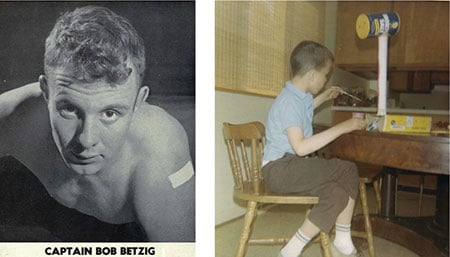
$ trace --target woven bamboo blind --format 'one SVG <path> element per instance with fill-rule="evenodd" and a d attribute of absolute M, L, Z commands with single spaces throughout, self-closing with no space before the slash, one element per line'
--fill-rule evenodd
<path fill-rule="evenodd" d="M 325 2 L 319 2 L 237 2 L 216 2 L 216 51 L 216 89 L 270 96 L 276 96 L 283 87 L 285 81 L 290 79 L 289 56 L 294 46 L 302 40 L 312 40 L 323 43 L 324 38 L 325 14 Z"/>

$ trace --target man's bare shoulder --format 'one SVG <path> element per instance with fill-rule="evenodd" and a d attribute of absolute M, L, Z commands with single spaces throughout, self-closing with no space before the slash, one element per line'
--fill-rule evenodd
<path fill-rule="evenodd" d="M 141 162 L 135 171 L 131 181 L 134 193 L 133 201 L 138 219 L 145 229 L 151 241 L 164 241 L 175 242 L 195 240 L 195 196 L 194 171 L 190 159 L 188 143 L 186 134 L 180 123 L 161 108 L 150 105 L 145 105 L 136 117 L 133 130 L 136 134 L 135 140 L 140 138 L 139 144 L 143 150 L 140 154 Z"/>
<path fill-rule="evenodd" d="M 151 168 L 163 168 L 166 176 L 177 170 L 187 163 L 190 159 L 189 149 L 187 136 L 185 131 L 181 124 L 173 117 L 160 107 L 144 103 L 138 110 L 132 124 L 130 131 L 133 144 L 135 144 L 135 149 L 139 149 L 139 152 L 147 163 L 145 164 Z"/>

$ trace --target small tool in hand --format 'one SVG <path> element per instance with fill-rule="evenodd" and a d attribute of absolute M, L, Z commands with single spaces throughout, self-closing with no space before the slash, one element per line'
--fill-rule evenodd
<path fill-rule="evenodd" d="M 358 101 L 362 102 L 363 101 L 359 98 L 341 89 L 341 93 L 342 93 L 349 96 L 350 97 Z"/>

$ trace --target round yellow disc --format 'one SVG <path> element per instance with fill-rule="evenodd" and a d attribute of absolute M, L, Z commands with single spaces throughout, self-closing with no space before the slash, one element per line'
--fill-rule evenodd
<path fill-rule="evenodd" d="M 364 39 L 368 37 L 370 32 L 370 22 L 368 16 L 365 14 L 361 14 L 357 17 L 356 24 L 356 32 L 358 36 L 360 39 Z"/>

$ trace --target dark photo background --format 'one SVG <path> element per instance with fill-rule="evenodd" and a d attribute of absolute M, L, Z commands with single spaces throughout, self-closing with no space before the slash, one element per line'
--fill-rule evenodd
<path fill-rule="evenodd" d="M 129 19 L 132 24 L 145 41 L 147 65 L 144 84 L 150 85 L 153 95 L 172 95 L 195 96 L 195 75 L 194 71 L 195 61 L 195 7 L 194 2 L 0 2 L 0 73 L 1 83 L 0 92 L 25 84 L 36 81 L 38 76 L 43 73 L 44 43 L 56 20 L 63 13 L 79 6 L 92 5 L 105 6 L 120 15 Z"/>
<path fill-rule="evenodd" d="M 191 156 L 195 163 L 195 2 L 4 2 L 0 2 L 0 93 L 4 92 L 29 83 L 37 81 L 38 76 L 43 74 L 44 43 L 57 18 L 63 13 L 74 9 L 79 6 L 92 5 L 104 6 L 129 19 L 138 32 L 144 38 L 146 50 L 146 70 L 143 83 L 150 87 L 151 93 L 148 102 L 162 107 L 180 121 L 188 134 Z"/>
<path fill-rule="evenodd" d="M 188 135 L 191 157 L 195 165 L 195 2 L 0 2 L 0 93 L 37 81 L 38 76 L 43 74 L 43 65 L 45 40 L 59 15 L 80 6 L 91 5 L 105 6 L 120 15 L 128 18 L 145 41 L 146 53 L 146 70 L 143 83 L 150 87 L 151 93 L 146 102 L 160 106 L 181 122 Z M 59 205 L 46 192 L 31 172 L 11 157 L 2 157 L 0 161 L 0 241 L 141 241 L 142 239 L 134 226 L 113 226 Z"/>

